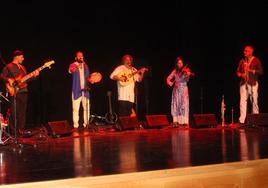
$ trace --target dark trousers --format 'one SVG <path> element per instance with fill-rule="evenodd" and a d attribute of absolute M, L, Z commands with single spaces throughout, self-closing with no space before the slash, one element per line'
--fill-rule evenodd
<path fill-rule="evenodd" d="M 27 92 L 20 92 L 16 94 L 16 107 L 15 104 L 15 100 L 13 96 L 11 99 L 11 105 L 10 110 L 11 116 L 9 121 L 9 125 L 12 132 L 14 133 L 15 131 L 15 106 L 16 108 L 16 130 L 18 134 L 23 133 L 21 132 L 25 129 L 26 117 L 27 103 L 27 99 L 28 97 Z"/>
<path fill-rule="evenodd" d="M 131 115 L 132 111 L 132 110 L 134 103 L 128 101 L 124 101 L 120 100 L 118 101 L 119 111 L 119 116 L 127 116 Z"/>

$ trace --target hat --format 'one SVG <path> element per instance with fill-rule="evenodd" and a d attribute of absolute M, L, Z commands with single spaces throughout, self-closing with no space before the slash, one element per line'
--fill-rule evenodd
<path fill-rule="evenodd" d="M 13 53 L 13 58 L 17 56 L 23 55 L 23 52 L 19 50 L 15 50 Z"/>

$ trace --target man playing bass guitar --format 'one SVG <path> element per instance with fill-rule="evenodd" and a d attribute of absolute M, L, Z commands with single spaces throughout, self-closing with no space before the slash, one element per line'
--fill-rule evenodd
<path fill-rule="evenodd" d="M 135 82 L 141 82 L 143 78 L 144 74 L 144 72 L 148 69 L 144 68 L 137 70 L 137 69 L 133 67 L 133 59 L 131 55 L 126 54 L 121 58 L 122 65 L 120 65 L 114 69 L 110 76 L 111 79 L 117 81 L 118 97 L 119 112 L 119 116 L 136 116 L 135 109 L 134 111 L 135 93 Z"/>
<path fill-rule="evenodd" d="M 12 62 L 8 64 L 3 68 L 1 76 L 5 83 L 11 87 L 17 88 L 13 85 L 19 85 L 19 89 L 16 93 L 16 101 L 14 100 L 14 96 L 15 95 L 11 96 L 11 114 L 10 125 L 9 123 L 12 132 L 15 133 L 15 130 L 18 136 L 22 135 L 25 127 L 26 118 L 27 102 L 27 94 L 28 90 L 26 82 L 22 84 L 19 83 L 20 79 L 21 78 L 27 74 L 26 68 L 22 65 L 22 64 L 24 60 L 24 55 L 22 51 L 18 50 L 17 50 L 13 52 L 13 58 Z M 33 72 L 33 77 L 37 77 L 39 75 L 39 71 L 37 70 Z M 15 126 L 15 116 L 17 120 L 17 127 L 13 127 Z M 15 115 L 14 111 L 16 106 L 16 116 Z"/>

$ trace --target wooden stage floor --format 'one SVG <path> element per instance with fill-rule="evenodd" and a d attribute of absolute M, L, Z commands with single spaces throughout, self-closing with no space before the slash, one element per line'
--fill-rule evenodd
<path fill-rule="evenodd" d="M 92 132 L 86 129 L 77 132 L 73 132 L 71 136 L 56 138 L 49 137 L 45 138 L 28 138 L 18 139 L 19 142 L 27 144 L 20 148 L 15 144 L 0 145 L 0 185 L 63 179 L 116 174 L 120 174 L 132 172 L 142 172 L 154 170 L 171 169 L 183 167 L 200 166 L 211 164 L 218 164 L 268 158 L 268 128 L 259 127 L 251 128 L 238 128 L 234 126 L 225 128 L 220 127 L 214 128 L 202 128 L 196 129 L 174 128 L 132 130 L 117 132 L 99 131 L 101 132 Z"/>

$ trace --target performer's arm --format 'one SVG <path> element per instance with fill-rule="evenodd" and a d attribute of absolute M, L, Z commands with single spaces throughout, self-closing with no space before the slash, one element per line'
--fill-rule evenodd
<path fill-rule="evenodd" d="M 114 75 L 111 79 L 113 80 L 120 81 L 125 81 L 125 78 L 123 77 L 119 77 L 118 75 Z"/>
<path fill-rule="evenodd" d="M 253 73 L 253 74 L 262 75 L 263 74 L 263 70 L 262 65 L 259 59 L 257 59 L 256 57 L 255 62 L 252 68 L 250 68 L 246 71 Z"/>
<path fill-rule="evenodd" d="M 167 85 L 172 86 L 173 84 L 173 82 L 171 81 L 174 77 L 175 75 L 175 71 L 177 70 L 173 70 L 166 79 L 166 81 Z"/>
<path fill-rule="evenodd" d="M 0 77 L 1 77 L 1 78 L 5 83 L 8 82 L 9 78 L 8 76 L 7 78 L 8 74 L 7 67 L 3 67 L 5 68 L 3 69 Z"/>
<path fill-rule="evenodd" d="M 263 74 L 263 70 L 262 65 L 259 59 L 255 60 L 257 61 L 255 68 L 253 71 L 254 74 L 262 75 Z"/>
<path fill-rule="evenodd" d="M 78 70 L 79 67 L 75 61 L 74 63 L 70 64 L 68 71 L 70 74 L 71 74 Z"/>
<path fill-rule="evenodd" d="M 145 69 L 141 69 L 139 72 L 134 75 L 134 77 L 135 81 L 140 82 L 143 80 L 145 71 L 147 70 Z M 134 69 L 134 72 L 138 70 Z"/>
<path fill-rule="evenodd" d="M 3 80 L 5 82 L 9 82 L 7 81 L 11 78 L 9 78 L 3 75 L 5 74 L 1 73 L 0 77 L 2 81 Z"/>
<path fill-rule="evenodd" d="M 110 75 L 110 79 L 117 81 L 124 81 L 125 79 L 125 78 L 118 75 L 121 71 L 120 67 L 117 67 Z"/>
<path fill-rule="evenodd" d="M 15 79 L 10 77 L 9 74 L 10 71 L 9 71 L 7 67 L 4 67 L 4 68 L 0 76 L 2 80 L 6 83 L 9 83 L 11 85 L 15 82 L 13 81 L 21 77 L 21 75 L 18 75 Z"/>
<path fill-rule="evenodd" d="M 246 76 L 244 72 L 242 72 L 243 67 L 242 67 L 244 62 L 242 61 L 244 60 L 240 60 L 239 65 L 238 65 L 236 73 L 238 77 L 242 78 L 246 78 L 244 77 Z"/>

